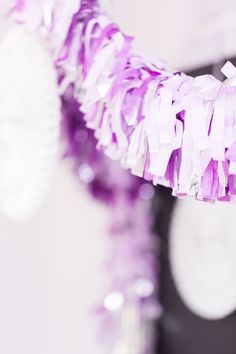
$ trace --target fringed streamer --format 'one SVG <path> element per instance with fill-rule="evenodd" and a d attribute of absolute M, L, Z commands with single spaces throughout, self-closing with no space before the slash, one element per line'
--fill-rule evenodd
<path fill-rule="evenodd" d="M 75 161 L 76 176 L 85 184 L 94 197 L 108 204 L 112 212 L 110 232 L 112 239 L 112 253 L 107 266 L 112 277 L 111 284 L 98 309 L 99 317 L 107 327 L 102 328 L 103 339 L 100 344 L 104 353 L 114 354 L 121 353 L 126 354 L 149 353 L 153 352 L 155 323 L 162 312 L 157 300 L 158 254 L 158 244 L 152 234 L 151 202 L 155 192 L 153 186 L 133 176 L 96 149 L 96 145 L 109 156 L 116 160 L 120 160 L 124 166 L 132 166 L 133 173 L 142 176 L 146 161 L 148 142 L 146 132 L 149 128 L 144 124 L 143 113 L 143 103 L 151 84 L 157 77 L 154 67 L 150 64 L 151 76 L 144 66 L 140 69 L 141 61 L 139 57 L 132 58 L 128 67 L 132 38 L 123 35 L 104 15 L 95 16 L 96 1 L 82 1 L 79 12 L 62 1 L 51 0 L 47 1 L 39 0 L 39 12 L 34 13 L 35 18 L 29 18 L 26 28 L 31 31 L 38 27 L 50 49 L 58 71 L 58 80 L 62 97 L 63 129 L 66 133 L 68 142 L 67 156 L 73 157 Z M 13 15 L 19 24 L 27 21 L 30 12 L 38 8 L 33 5 L 35 0 L 18 0 Z M 165 123 L 161 128 L 166 131 L 168 127 L 168 116 Z M 165 110 L 161 100 L 160 109 Z M 101 80 L 101 72 L 105 73 Z M 150 94 L 150 101 L 154 98 Z"/>
<path fill-rule="evenodd" d="M 74 97 L 80 104 L 88 128 L 93 129 L 98 142 L 96 146 L 112 159 L 121 161 L 123 167 L 131 169 L 132 173 L 155 183 L 171 187 L 175 196 L 180 197 L 195 195 L 197 199 L 210 201 L 230 199 L 236 189 L 235 184 L 236 164 L 233 151 L 236 141 L 235 105 L 236 89 L 236 69 L 231 63 L 227 63 L 222 70 L 227 79 L 223 84 L 211 75 L 206 75 L 194 78 L 179 72 L 171 72 L 162 61 L 158 61 L 154 64 L 132 51 L 132 38 L 125 35 L 101 12 L 95 0 L 75 0 L 68 2 L 57 0 L 17 0 L 13 13 L 15 19 L 20 23 L 25 23 L 28 28 L 33 29 L 38 28 L 48 40 L 59 73 L 60 91 L 62 95 L 72 83 L 74 90 Z M 213 166 L 215 177 L 211 179 Z"/>
<path fill-rule="evenodd" d="M 101 342 L 104 353 L 115 354 L 120 352 L 130 354 L 144 354 L 153 352 L 154 342 L 154 325 L 162 312 L 157 300 L 158 295 L 157 280 L 159 266 L 158 259 L 158 240 L 152 233 L 153 222 L 152 218 L 151 207 L 154 190 L 153 186 L 133 176 L 122 168 L 119 163 L 112 161 L 101 152 L 96 149 L 96 140 L 93 135 L 93 131 L 86 128 L 78 103 L 73 99 L 71 87 L 63 97 L 63 130 L 68 141 L 67 156 L 72 157 L 74 161 L 75 174 L 82 184 L 86 186 L 94 198 L 99 200 L 108 205 L 111 214 L 109 231 L 111 248 L 109 258 L 106 262 L 105 266 L 110 278 L 110 285 L 96 310 L 99 319 L 103 324 L 101 328 Z"/>
<path fill-rule="evenodd" d="M 152 181 L 156 184 L 162 184 L 171 187 L 175 196 L 180 197 L 196 195 L 197 199 L 209 201 L 220 200 L 227 200 L 235 193 L 234 176 L 236 172 L 236 165 L 233 147 L 236 143 L 235 104 L 236 86 L 234 78 L 236 71 L 232 64 L 227 63 L 223 70 L 228 79 L 224 84 L 209 75 L 193 78 L 181 73 L 167 70 L 166 65 L 160 62 L 156 65 L 133 53 L 132 48 L 132 38 L 126 36 L 94 6 L 82 1 L 82 7 L 76 16 L 71 33 L 70 48 L 65 44 L 68 56 L 59 64 L 64 71 L 64 81 L 70 76 L 69 63 L 77 63 L 73 70 L 77 73 L 74 78 L 74 95 L 80 103 L 88 128 L 93 129 L 98 142 L 97 147 L 114 160 L 120 160 L 124 167 L 131 169 L 132 173 Z M 71 50 L 78 41 L 80 42 L 79 50 Z"/>

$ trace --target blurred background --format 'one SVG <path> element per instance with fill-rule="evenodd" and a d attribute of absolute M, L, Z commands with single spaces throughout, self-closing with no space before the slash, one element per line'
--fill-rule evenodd
<path fill-rule="evenodd" d="M 46 200 L 40 211 L 30 221 L 23 224 L 13 222 L 0 215 L 0 354 L 76 354 L 81 353 L 94 354 L 99 353 L 99 348 L 95 346 L 97 326 L 91 315 L 91 310 L 107 286 L 108 280 L 102 266 L 104 260 L 109 252 L 109 244 L 105 236 L 109 216 L 105 207 L 94 201 L 78 182 L 71 171 L 70 162 L 61 161 L 57 167 L 51 188 Z M 212 73 L 221 78 L 219 67 L 223 61 L 236 56 L 236 44 L 234 35 L 236 31 L 236 2 L 232 0 L 164 0 L 107 0 L 105 4 L 111 16 L 127 34 L 135 36 L 135 45 L 139 52 L 143 52 L 152 58 L 161 58 L 168 62 L 171 68 L 184 70 L 188 72 L 196 71 Z M 214 354 L 235 354 L 236 345 L 233 341 L 236 319 L 230 318 L 230 328 L 225 321 L 218 333 L 222 333 L 223 328 L 232 335 L 228 340 L 234 347 L 234 352 L 231 346 L 225 351 L 215 351 Z M 167 329 L 165 320 L 161 325 L 161 335 L 165 336 L 178 333 L 178 325 L 172 321 Z M 181 347 L 173 349 L 175 341 L 171 347 L 161 343 L 160 354 L 167 354 L 185 353 Z M 168 214 L 172 207 L 172 199 L 168 193 L 157 191 L 157 195 L 162 192 L 163 206 Z M 161 294 L 163 300 L 166 291 L 172 291 L 167 275 L 164 271 L 162 279 L 166 285 Z M 203 353 L 213 354 L 211 346 L 205 351 L 186 351 L 186 353 Z M 205 332 L 209 327 L 200 322 L 198 326 Z M 166 306 L 175 303 L 175 299 L 171 298 L 167 301 Z M 193 317 L 186 315 L 188 321 L 196 323 Z M 158 230 L 164 237 L 168 229 Z M 211 331 L 213 341 L 216 333 Z M 201 339 L 197 336 L 195 345 Z M 194 345 L 190 342 L 187 349 Z M 192 330 L 197 329 L 193 323 Z"/>

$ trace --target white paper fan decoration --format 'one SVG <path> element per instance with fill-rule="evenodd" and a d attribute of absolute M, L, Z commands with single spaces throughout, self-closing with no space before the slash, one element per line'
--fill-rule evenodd
<path fill-rule="evenodd" d="M 215 204 L 210 204 L 196 201 L 195 199 L 188 198 L 177 202 L 171 225 L 169 254 L 172 273 L 176 287 L 183 301 L 190 310 L 201 317 L 208 319 L 219 319 L 225 317 L 231 313 L 236 309 L 236 206 L 235 202 L 227 203 L 220 202 Z"/>
<path fill-rule="evenodd" d="M 58 155 L 60 127 L 60 102 L 58 94 L 57 77 L 53 64 L 45 47 L 37 35 L 25 32 L 23 28 L 12 24 L 0 42 L 0 207 L 10 217 L 16 219 L 27 219 L 41 204 L 49 185 L 54 165 Z"/>

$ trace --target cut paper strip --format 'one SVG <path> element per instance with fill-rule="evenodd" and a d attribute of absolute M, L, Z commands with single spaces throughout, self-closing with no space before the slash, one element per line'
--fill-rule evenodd
<path fill-rule="evenodd" d="M 236 202 L 227 203 L 219 202 L 215 204 L 201 203 L 191 198 L 177 201 L 171 224 L 169 246 L 169 257 L 172 274 L 177 290 L 186 306 L 194 313 L 203 318 L 213 320 L 224 318 L 236 309 L 236 286 L 235 282 L 236 276 L 236 221 L 235 217 L 236 207 Z"/>
<path fill-rule="evenodd" d="M 28 218 L 41 204 L 49 186 L 54 165 L 58 155 L 60 124 L 60 102 L 58 94 L 57 76 L 51 60 L 45 46 L 36 35 L 29 34 L 17 26 L 11 26 L 0 43 L 0 207 L 10 218 L 23 220 Z"/>

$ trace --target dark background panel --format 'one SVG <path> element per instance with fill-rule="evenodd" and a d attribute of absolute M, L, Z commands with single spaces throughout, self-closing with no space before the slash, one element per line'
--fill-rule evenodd
<path fill-rule="evenodd" d="M 193 314 L 183 303 L 176 290 L 172 277 L 170 269 L 168 253 L 168 244 L 169 228 L 173 211 L 179 201 L 171 195 L 171 190 L 167 188 L 158 186 L 156 189 L 156 194 L 153 206 L 156 221 L 155 230 L 160 238 L 160 255 L 161 265 L 159 297 L 164 311 L 160 321 L 157 326 L 158 337 L 157 350 L 158 354 L 236 354 L 236 312 L 221 320 L 213 321 L 205 320 Z M 223 79 L 220 69 L 224 63 L 222 62 L 211 66 L 207 66 L 196 70 L 190 73 L 194 76 L 213 73 L 218 79 Z M 231 61 L 236 65 L 236 58 L 232 58 Z"/>

